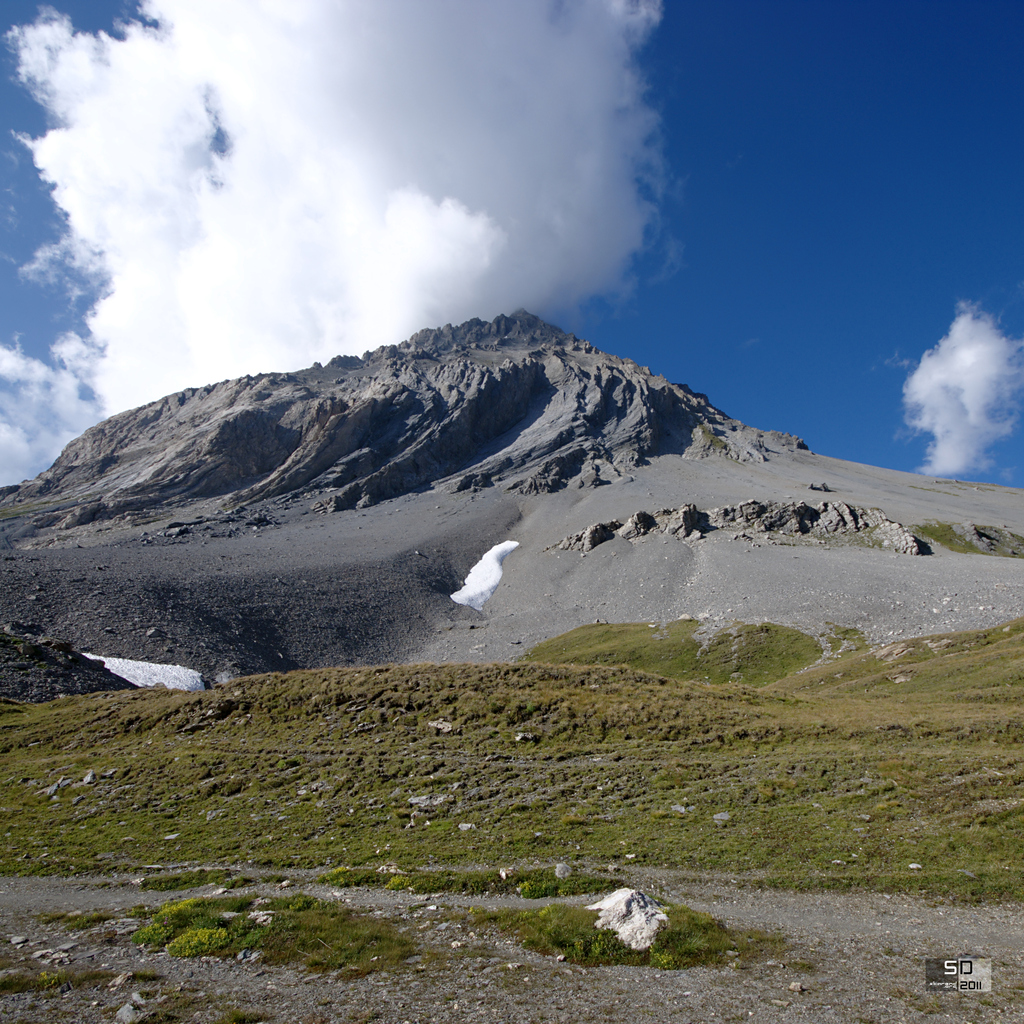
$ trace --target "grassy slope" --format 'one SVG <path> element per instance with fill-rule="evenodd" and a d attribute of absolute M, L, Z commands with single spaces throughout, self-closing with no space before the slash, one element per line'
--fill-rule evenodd
<path fill-rule="evenodd" d="M 621 668 L 562 665 L 404 666 L 309 671 L 249 678 L 207 693 L 127 692 L 69 698 L 39 706 L 0 703 L 0 871 L 29 873 L 205 863 L 322 867 L 341 864 L 468 865 L 569 861 L 753 872 L 775 884 L 917 889 L 974 898 L 1024 895 L 1018 863 L 1024 791 L 1020 698 L 1024 675 L 1024 619 L 1006 627 L 847 653 L 836 660 L 757 688 L 734 682 L 711 686 Z M 51 799 L 42 790 L 62 777 L 80 781 L 89 769 L 114 773 L 90 785 L 66 785 Z M 437 806 L 414 808 L 408 797 L 443 797 Z M 453 724 L 449 734 L 429 724 L 442 719 Z M 731 817 L 721 826 L 711 816 L 723 810 Z M 695 809 L 678 815 L 674 803 Z"/>
<path fill-rule="evenodd" d="M 1024 538 L 1004 528 L 993 526 L 980 525 L 975 528 L 993 544 L 993 551 L 983 551 L 960 536 L 955 531 L 952 524 L 934 521 L 928 521 L 912 527 L 913 532 L 919 536 L 940 544 L 948 549 L 958 553 L 994 555 L 1004 557 L 1024 557 Z"/>
<path fill-rule="evenodd" d="M 776 680 L 811 665 L 822 656 L 822 648 L 814 638 L 798 630 L 769 623 L 755 624 L 738 624 L 702 641 L 694 636 L 700 624 L 694 620 L 681 620 L 662 625 L 649 623 L 597 624 L 583 626 L 537 645 L 522 660 L 534 662 L 621 665 L 678 679 L 700 680 L 718 684 L 733 679 L 757 685 Z"/>

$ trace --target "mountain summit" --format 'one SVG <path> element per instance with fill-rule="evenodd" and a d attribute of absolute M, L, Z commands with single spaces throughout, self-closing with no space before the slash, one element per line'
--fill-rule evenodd
<path fill-rule="evenodd" d="M 9 507 L 41 501 L 67 503 L 68 526 L 202 498 L 221 498 L 229 506 L 292 494 L 323 501 L 332 510 L 369 506 L 442 480 L 454 492 L 496 484 L 522 494 L 546 493 L 571 485 L 595 487 L 628 474 L 652 455 L 675 453 L 694 459 L 721 453 L 741 461 L 764 461 L 773 453 L 807 447 L 790 435 L 754 430 L 726 416 L 706 398 L 629 360 L 610 355 L 522 310 L 510 316 L 420 331 L 405 342 L 291 373 L 266 373 L 186 390 L 107 419 L 70 443 L 50 469 L 20 486 L 0 489 L 0 504 Z"/>

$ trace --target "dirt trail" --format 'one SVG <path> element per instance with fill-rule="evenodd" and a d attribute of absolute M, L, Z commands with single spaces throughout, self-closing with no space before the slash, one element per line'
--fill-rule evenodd
<path fill-rule="evenodd" d="M 414 897 L 406 893 L 361 889 L 338 891 L 294 873 L 291 890 L 334 899 L 411 927 L 428 956 L 399 970 L 346 981 L 340 972 L 324 975 L 216 958 L 181 960 L 147 953 L 129 942 L 135 922 L 123 920 L 132 907 L 213 892 L 213 885 L 173 894 L 142 890 L 128 879 L 0 878 L 0 977 L 44 966 L 73 974 L 92 969 L 137 975 L 111 990 L 108 983 L 40 993 L 0 994 L 0 1020 L 106 1022 L 137 993 L 144 999 L 139 1020 L 219 1022 L 234 1008 L 269 1022 L 416 1024 L 457 1022 L 587 1022 L 808 1021 L 817 1024 L 886 1024 L 905 1021 L 1024 1021 L 1024 918 L 1018 905 L 961 907 L 884 894 L 808 894 L 762 890 L 725 878 L 694 879 L 663 872 L 636 876 L 632 884 L 711 913 L 728 924 L 782 932 L 786 944 L 775 957 L 740 968 L 704 968 L 674 972 L 642 968 L 579 968 L 528 952 L 499 934 L 478 932 L 462 912 L 470 906 L 530 905 L 515 898 Z M 993 985 L 991 994 L 930 996 L 925 992 L 923 957 L 965 954 L 992 958 Z M 41 913 L 111 911 L 115 919 L 77 934 L 39 921 Z M 263 883 L 243 891 L 277 896 L 279 887 Z M 26 938 L 25 945 L 10 945 L 12 935 Z"/>

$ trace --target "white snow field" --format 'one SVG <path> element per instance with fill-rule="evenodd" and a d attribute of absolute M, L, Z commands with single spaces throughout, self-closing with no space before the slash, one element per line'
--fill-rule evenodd
<path fill-rule="evenodd" d="M 502 577 L 502 563 L 509 553 L 519 546 L 519 542 L 507 541 L 493 547 L 474 565 L 465 579 L 463 588 L 450 596 L 454 602 L 482 611 L 483 605 L 494 593 Z"/>
<path fill-rule="evenodd" d="M 109 671 L 140 687 L 150 687 L 163 686 L 167 688 L 189 691 L 200 691 L 206 688 L 200 672 L 180 666 L 160 664 L 88 654 L 84 656 L 103 662 Z"/>

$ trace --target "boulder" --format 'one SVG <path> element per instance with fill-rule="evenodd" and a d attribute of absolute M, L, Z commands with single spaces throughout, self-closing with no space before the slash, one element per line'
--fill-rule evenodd
<path fill-rule="evenodd" d="M 78 506 L 70 511 L 65 517 L 56 524 L 58 529 L 69 529 L 94 522 L 101 514 L 104 509 L 102 502 L 95 502 Z"/>
<path fill-rule="evenodd" d="M 624 944 L 635 950 L 645 950 L 651 946 L 659 929 L 668 923 L 668 918 L 658 901 L 638 890 L 622 887 L 597 903 L 589 905 L 587 909 L 600 911 L 594 927 L 614 931 Z"/>
<path fill-rule="evenodd" d="M 448 794 L 430 794 L 413 797 L 408 797 L 408 803 L 416 807 L 434 807 L 439 806 L 449 799 Z"/>

